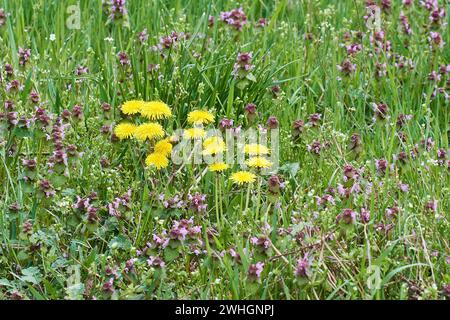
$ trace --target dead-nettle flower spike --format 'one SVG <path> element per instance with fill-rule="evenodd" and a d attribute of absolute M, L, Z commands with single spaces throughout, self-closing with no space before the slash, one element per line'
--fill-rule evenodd
<path fill-rule="evenodd" d="M 252 123 L 255 121 L 258 116 L 257 107 L 254 103 L 250 103 L 245 106 L 244 112 L 249 122 Z"/>
<path fill-rule="evenodd" d="M 12 77 L 14 74 L 14 70 L 11 64 L 7 63 L 6 63 L 4 67 L 5 72 L 7 77 Z"/>
<path fill-rule="evenodd" d="M 247 18 L 242 8 L 238 8 L 230 11 L 222 12 L 220 14 L 220 19 L 228 25 L 235 29 L 237 31 L 242 31 L 243 27 L 248 23 Z"/>
<path fill-rule="evenodd" d="M 145 43 L 148 39 L 148 37 L 147 28 L 145 28 L 140 32 L 138 33 L 137 37 L 139 41 L 141 44 Z"/>
<path fill-rule="evenodd" d="M 19 59 L 19 63 L 21 66 L 25 66 L 27 62 L 28 62 L 31 55 L 31 49 L 24 49 L 20 47 L 19 48 L 18 55 Z"/>
<path fill-rule="evenodd" d="M 310 267 L 311 269 L 311 260 L 309 257 L 308 253 L 306 253 L 303 258 L 301 258 L 297 260 L 297 264 L 295 272 L 295 276 L 299 278 L 309 278 L 311 272 Z"/>
<path fill-rule="evenodd" d="M 264 263 L 260 262 L 255 263 L 257 264 L 251 264 L 249 267 L 248 271 L 248 275 L 249 279 L 254 281 L 259 279 L 264 268 Z"/>
<path fill-rule="evenodd" d="M 271 129 L 277 129 L 279 127 L 279 123 L 277 118 L 274 116 L 270 116 L 267 121 L 267 123 L 266 123 L 268 128 Z"/>
<path fill-rule="evenodd" d="M 336 221 L 337 223 L 341 222 L 347 225 L 352 224 L 356 221 L 355 220 L 357 214 L 351 209 L 345 209 L 337 216 Z"/>
<path fill-rule="evenodd" d="M 117 56 L 120 64 L 123 66 L 121 67 L 125 67 L 130 65 L 130 61 L 128 55 L 124 52 L 119 52 Z"/>

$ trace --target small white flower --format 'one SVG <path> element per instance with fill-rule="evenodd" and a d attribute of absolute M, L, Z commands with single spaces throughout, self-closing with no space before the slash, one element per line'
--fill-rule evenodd
<path fill-rule="evenodd" d="M 52 33 L 51 35 L 50 33 L 49 40 L 53 42 L 54 41 L 56 40 L 56 35 Z"/>

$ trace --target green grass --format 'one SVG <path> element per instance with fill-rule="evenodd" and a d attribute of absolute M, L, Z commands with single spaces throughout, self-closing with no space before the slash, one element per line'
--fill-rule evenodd
<path fill-rule="evenodd" d="M 34 124 L 30 129 L 9 128 L 5 119 L 0 119 L 0 298 L 64 299 L 301 299 L 444 299 L 444 286 L 450 284 L 449 198 L 449 100 L 442 94 L 432 97 L 437 86 L 450 95 L 447 73 L 436 83 L 427 79 L 429 74 L 450 63 L 450 33 L 447 26 L 431 26 L 428 11 L 417 3 L 407 9 L 396 0 L 389 12 L 382 12 L 382 26 L 392 51 L 376 53 L 363 17 L 366 13 L 363 1 L 297 1 L 285 0 L 269 1 L 139 0 L 127 1 L 129 27 L 107 19 L 100 0 L 80 0 L 80 30 L 66 28 L 67 8 L 77 1 L 1 0 L 0 5 L 8 14 L 5 25 L 0 28 L 0 102 L 13 101 L 18 116 L 32 117 L 36 111 L 28 96 L 33 90 L 40 94 L 40 105 L 54 118 L 77 104 L 83 106 L 83 117 L 79 122 L 71 118 L 65 131 L 64 146 L 75 144 L 81 157 L 69 159 L 65 175 L 49 172 L 47 164 L 55 146 Z M 258 124 L 264 125 L 270 115 L 278 118 L 280 130 L 280 176 L 287 186 L 276 197 L 269 195 L 266 176 L 259 176 L 253 185 L 238 187 L 228 179 L 238 166 L 216 176 L 203 165 L 170 166 L 160 171 L 144 168 L 149 146 L 131 139 L 113 143 L 109 135 L 101 134 L 101 128 L 128 118 L 119 111 L 122 103 L 130 99 L 161 100 L 171 106 L 174 117 L 162 122 L 168 133 L 188 127 L 187 114 L 195 109 L 208 109 L 215 114 L 214 128 L 224 116 L 247 129 L 244 107 L 249 103 L 257 104 Z M 137 255 L 155 235 L 170 230 L 174 221 L 190 217 L 202 230 L 195 240 L 180 242 L 172 240 L 165 249 L 147 251 L 164 259 L 165 268 L 149 267 L 146 255 Z M 189 208 L 166 210 L 158 197 L 162 193 L 189 201 L 186 194 L 206 194 L 207 212 L 198 213 Z M 254 80 L 244 87 L 231 75 L 238 53 L 253 52 Z M 220 21 L 220 13 L 242 6 L 249 22 L 239 33 Z M 335 204 L 317 207 L 316 198 L 326 194 L 328 188 L 349 187 L 354 183 L 361 186 L 361 192 L 345 197 L 334 194 Z M 99 210 L 97 223 L 88 222 L 85 211 L 72 208 L 78 197 L 86 197 L 95 190 L 98 198 L 90 203 Z M 363 46 L 360 52 L 349 58 L 356 66 L 356 72 L 346 77 L 336 68 L 348 57 L 344 45 L 357 42 Z M 302 118 L 306 123 L 313 112 L 322 115 L 317 127 L 306 126 L 299 140 L 292 142 L 292 121 Z M 370 222 L 364 224 L 358 216 L 349 226 L 335 219 L 346 207 L 360 213 L 364 207 L 371 212 Z M 190 35 L 165 52 L 165 58 L 153 47 L 173 31 Z M 131 189 L 132 195 L 127 207 L 121 207 L 122 218 L 108 214 L 108 205 Z M 295 276 L 297 261 L 307 253 L 310 260 L 308 277 Z M 388 104 L 387 120 L 373 122 L 373 103 Z M 431 51 L 428 38 L 432 30 L 441 32 L 445 47 Z M 346 164 L 364 170 L 356 181 L 344 182 L 343 175 Z M 43 197 L 37 181 L 49 179 L 57 193 L 52 198 Z M 21 160 L 36 158 L 35 178 L 26 184 L 22 177 L 30 175 Z M 247 275 L 249 266 L 258 262 L 266 264 L 259 280 L 254 281 Z M 412 60 L 414 70 L 396 68 L 394 58 L 397 54 Z M 271 242 L 265 253 L 252 244 L 251 238 L 265 235 Z M 360 154 L 348 150 L 352 133 L 361 135 L 362 145 Z M 410 36 L 401 31 L 399 15 L 403 9 L 414 33 Z M 25 67 L 19 65 L 18 48 L 31 48 L 31 58 Z M 417 143 L 417 154 L 402 165 L 395 157 L 404 150 L 409 155 Z M 18 78 L 24 89 L 16 93 L 5 89 L 10 80 Z M 375 160 L 386 159 L 389 165 L 385 175 L 377 173 Z M 320 155 L 311 154 L 306 147 L 316 141 L 323 143 Z M 130 59 L 130 67 L 122 68 L 116 55 L 124 51 Z M 401 129 L 395 125 L 400 114 L 413 115 Z M 386 76 L 376 78 L 377 64 L 386 63 Z M 147 28 L 149 39 L 141 45 L 136 34 Z M 15 76 L 7 79 L 4 69 L 6 63 L 13 65 Z M 444 162 L 438 165 L 437 149 L 447 150 Z M 77 66 L 86 66 L 90 71 L 78 77 L 75 73 Z M 397 206 L 399 210 L 393 219 L 386 216 L 386 210 Z M 269 19 L 266 28 L 255 27 L 260 17 Z M 427 151 L 420 142 L 432 137 L 434 143 Z M 125 272 L 126 260 L 135 259 L 133 271 Z M 432 200 L 438 200 L 436 212 L 424 208 Z M 104 284 L 114 277 L 113 291 L 105 291 Z M 109 115 L 102 112 L 102 102 L 113 106 Z M 240 263 L 229 254 L 230 247 L 241 255 Z M 399 191 L 400 182 L 409 185 L 409 193 Z M 149 64 L 160 64 L 156 72 L 147 72 Z M 380 224 L 392 226 L 389 232 L 379 232 Z M 19 213 L 9 209 L 12 203 L 19 203 Z M 271 92 L 273 85 L 282 89 L 276 97 Z M 23 232 L 27 220 L 32 224 L 31 232 Z M 215 16 L 214 26 L 208 27 L 208 16 Z M 398 139 L 400 130 L 407 136 L 406 143 Z M 351 40 L 345 41 L 345 33 L 351 33 Z M 103 157 L 110 165 L 101 167 Z M 192 253 L 193 245 L 201 254 Z M 361 40 L 355 32 L 364 32 Z"/>

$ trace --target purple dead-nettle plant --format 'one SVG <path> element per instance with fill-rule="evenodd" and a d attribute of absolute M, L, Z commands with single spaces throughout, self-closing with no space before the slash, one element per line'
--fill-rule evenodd
<path fill-rule="evenodd" d="M 90 73 L 89 72 L 89 71 L 88 67 L 79 65 L 75 70 L 75 75 L 80 76 L 86 74 Z"/>
<path fill-rule="evenodd" d="M 255 82 L 256 80 L 255 76 L 250 72 L 256 67 L 252 64 L 253 56 L 252 52 L 245 53 L 239 53 L 237 56 L 236 61 L 234 65 L 232 74 L 238 81 L 239 79 L 238 86 L 240 89 L 244 89 L 249 83 L 248 81 L 252 81 Z"/>
<path fill-rule="evenodd" d="M 381 121 L 386 119 L 388 115 L 389 108 L 387 104 L 382 103 L 376 104 L 374 103 L 372 104 L 374 113 L 373 120 L 374 122 L 379 121 Z"/>
<path fill-rule="evenodd" d="M 19 92 L 23 91 L 24 87 L 19 80 L 15 79 L 13 80 L 12 80 L 8 83 L 7 83 L 5 88 L 6 92 L 18 93 Z"/>
<path fill-rule="evenodd" d="M 146 42 L 147 42 L 149 36 L 148 35 L 147 28 L 145 28 L 140 32 L 138 33 L 137 38 L 140 43 L 143 44 Z"/>
<path fill-rule="evenodd" d="M 34 104 L 38 104 L 40 100 L 40 96 L 39 96 L 38 92 L 33 90 L 34 91 L 31 91 L 29 96 L 30 98 L 31 103 Z"/>
<path fill-rule="evenodd" d="M 188 197 L 188 204 L 189 208 L 198 213 L 206 212 L 207 206 L 206 200 L 206 196 L 207 195 L 196 192 L 195 194 L 188 194 L 187 199 Z"/>
<path fill-rule="evenodd" d="M 262 236 L 258 237 L 253 237 L 250 239 L 252 244 L 259 250 L 263 252 L 266 252 L 269 248 L 270 250 L 271 243 L 270 239 L 266 236 Z"/>
<path fill-rule="evenodd" d="M 80 105 L 75 105 L 72 110 L 72 118 L 76 121 L 81 121 L 83 118 L 83 107 Z"/>
<path fill-rule="evenodd" d="M 52 185 L 49 181 L 44 179 L 39 181 L 39 191 L 42 193 L 40 194 L 46 197 L 46 198 L 50 198 L 54 196 L 55 196 L 56 193 L 55 190 Z"/>
<path fill-rule="evenodd" d="M 278 119 L 274 116 L 270 116 L 267 121 L 266 124 L 267 128 L 272 130 L 277 129 L 278 129 L 279 125 L 279 123 Z"/>
<path fill-rule="evenodd" d="M 127 15 L 126 0 L 110 0 L 110 19 L 115 20 L 120 20 L 126 18 Z"/>
<path fill-rule="evenodd" d="M 362 45 L 357 43 L 355 43 L 346 46 L 347 53 L 350 57 L 351 56 L 355 55 L 362 50 Z"/>
<path fill-rule="evenodd" d="M 295 277 L 300 278 L 306 279 L 310 277 L 311 275 L 311 260 L 308 253 L 304 253 L 306 254 L 301 258 L 297 260 L 297 265 L 294 273 Z"/>
<path fill-rule="evenodd" d="M 13 76 L 14 74 L 14 69 L 11 64 L 7 63 L 6 63 L 4 67 L 5 74 L 7 78 L 9 78 Z"/>
<path fill-rule="evenodd" d="M 337 216 L 336 221 L 337 223 L 341 223 L 340 222 L 346 225 L 349 225 L 354 223 L 357 215 L 357 213 L 351 209 L 345 209 Z"/>
<path fill-rule="evenodd" d="M 3 27 L 6 23 L 7 16 L 3 8 L 0 8 L 0 27 Z"/>
<path fill-rule="evenodd" d="M 252 123 L 257 119 L 258 115 L 257 108 L 256 104 L 252 103 L 250 103 L 246 105 L 244 109 L 244 113 L 249 123 Z"/>
<path fill-rule="evenodd" d="M 245 13 L 242 8 L 240 8 L 234 9 L 230 11 L 221 12 L 220 15 L 220 19 L 235 30 L 240 32 L 241 31 L 242 31 L 244 26 L 248 23 L 246 14 Z"/>
<path fill-rule="evenodd" d="M 437 200 L 433 200 L 428 202 L 425 204 L 425 210 L 429 212 L 436 212 L 438 207 L 438 202 Z"/>
<path fill-rule="evenodd" d="M 410 35 L 412 34 L 412 30 L 410 25 L 408 17 L 405 15 L 403 11 L 401 11 L 400 14 L 400 18 L 399 18 L 401 23 L 403 32 L 404 32 L 408 35 Z"/>
<path fill-rule="evenodd" d="M 160 194 L 159 199 L 162 203 L 165 209 L 179 209 L 184 208 L 186 204 L 184 200 L 177 194 L 172 197 L 168 198 L 167 199 L 165 194 Z"/>
<path fill-rule="evenodd" d="M 163 268 L 165 267 L 165 263 L 160 257 L 156 256 L 150 256 L 147 260 L 148 265 L 152 267 L 159 268 Z"/>
<path fill-rule="evenodd" d="M 430 49 L 434 50 L 443 48 L 445 44 L 441 35 L 439 32 L 435 32 L 431 31 L 429 36 L 428 38 L 430 45 Z"/>
<path fill-rule="evenodd" d="M 119 61 L 120 65 L 125 68 L 126 67 L 130 66 L 130 61 L 128 55 L 124 52 L 119 52 L 117 56 Z"/>
<path fill-rule="evenodd" d="M 128 212 L 131 208 L 131 199 L 132 191 L 133 190 L 129 189 L 126 194 L 120 197 L 116 197 L 113 201 L 107 205 L 108 209 L 109 215 L 112 216 L 119 218 L 123 216 L 124 213 Z"/>
<path fill-rule="evenodd" d="M 360 218 L 362 223 L 366 224 L 370 222 L 371 215 L 369 210 L 363 207 L 364 208 L 361 208 Z"/>
<path fill-rule="evenodd" d="M 248 276 L 249 280 L 256 281 L 260 279 L 262 271 L 263 271 L 264 267 L 264 263 L 262 262 L 258 262 L 255 264 L 251 264 L 249 267 L 248 272 Z"/>
<path fill-rule="evenodd" d="M 444 20 L 446 16 L 445 8 L 436 6 L 433 9 L 430 13 L 429 19 L 433 24 L 437 25 L 441 25 Z M 445 23 L 444 24 L 445 26 Z"/>
<path fill-rule="evenodd" d="M 343 74 L 347 76 L 355 72 L 356 70 L 356 64 L 352 63 L 350 60 L 346 59 L 340 64 L 342 65 L 337 65 L 338 70 Z"/>
<path fill-rule="evenodd" d="M 21 66 L 25 66 L 29 60 L 31 55 L 31 49 L 26 49 L 19 47 L 18 55 L 19 59 L 19 63 Z"/>
<path fill-rule="evenodd" d="M 309 120 L 308 125 L 312 127 L 317 127 L 318 125 L 321 120 L 322 116 L 320 113 L 314 113 L 309 116 Z"/>
<path fill-rule="evenodd" d="M 388 167 L 388 161 L 385 159 L 380 159 L 375 161 L 375 164 L 377 172 L 379 175 L 384 176 Z"/>

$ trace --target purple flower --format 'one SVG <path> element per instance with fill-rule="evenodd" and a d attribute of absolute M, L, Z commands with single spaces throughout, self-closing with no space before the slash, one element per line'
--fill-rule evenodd
<path fill-rule="evenodd" d="M 311 261 L 310 260 L 308 257 L 308 253 L 306 253 L 303 258 L 298 259 L 297 261 L 297 265 L 294 275 L 295 273 L 295 277 L 306 278 L 308 278 L 310 274 Z"/>
<path fill-rule="evenodd" d="M 400 191 L 404 193 L 405 193 L 409 191 L 409 186 L 407 184 L 401 183 L 400 182 L 399 187 Z"/>
<path fill-rule="evenodd" d="M 309 116 L 309 124 L 311 127 L 315 127 L 317 126 L 319 121 L 321 120 L 321 116 L 323 116 L 319 113 L 314 113 Z"/>
<path fill-rule="evenodd" d="M 429 211 L 436 212 L 438 204 L 438 201 L 436 200 L 432 200 L 434 201 L 429 201 L 425 206 L 425 210 Z"/>
<path fill-rule="evenodd" d="M 356 216 L 356 212 L 355 212 L 351 209 L 344 209 L 341 214 L 338 215 L 336 219 L 337 224 L 338 223 L 341 221 L 345 224 L 348 225 L 353 224 L 355 220 Z"/>
<path fill-rule="evenodd" d="M 388 109 L 389 109 L 387 105 L 383 103 L 379 103 L 381 104 L 373 104 L 374 116 L 374 120 L 382 120 L 386 119 L 388 111 Z"/>
<path fill-rule="evenodd" d="M 338 70 L 344 74 L 347 75 L 349 75 L 355 72 L 356 70 L 356 65 L 351 62 L 350 60 L 346 59 L 342 62 L 342 64 L 341 65 L 337 65 Z"/>
<path fill-rule="evenodd" d="M 141 44 L 142 44 L 148 40 L 148 37 L 147 28 L 144 28 L 143 31 L 139 32 L 137 36 L 138 39 Z"/>
<path fill-rule="evenodd" d="M 360 215 L 361 219 L 362 222 L 366 224 L 367 223 L 370 221 L 370 211 L 365 208 L 362 208 L 361 211 Z"/>
<path fill-rule="evenodd" d="M 77 66 L 76 70 L 75 71 L 75 75 L 79 76 L 85 74 L 86 74 L 90 71 L 89 70 L 86 66 Z"/>
<path fill-rule="evenodd" d="M 6 14 L 3 8 L 0 8 L 0 27 L 4 26 L 6 22 Z"/>
<path fill-rule="evenodd" d="M 219 128 L 223 131 L 228 130 L 226 129 L 231 129 L 233 127 L 234 121 L 232 119 L 224 118 L 219 121 Z"/>
<path fill-rule="evenodd" d="M 49 198 L 54 196 L 55 195 L 55 191 L 53 187 L 48 180 L 42 180 L 40 181 L 39 182 L 39 187 L 41 191 L 42 192 L 44 193 L 46 198 Z"/>
<path fill-rule="evenodd" d="M 361 44 L 354 43 L 356 44 L 351 44 L 346 46 L 347 54 L 350 55 L 354 55 L 363 49 Z"/>
<path fill-rule="evenodd" d="M 76 120 L 81 120 L 83 116 L 83 109 L 81 105 L 75 105 L 72 110 L 72 117 Z"/>
<path fill-rule="evenodd" d="M 164 268 L 165 266 L 165 262 L 159 257 L 150 256 L 147 261 L 148 265 L 151 266 L 159 268 Z"/>
<path fill-rule="evenodd" d="M 119 63 L 123 66 L 121 67 L 126 67 L 126 66 L 130 65 L 130 61 L 128 55 L 124 52 L 119 52 L 117 56 L 119 60 Z"/>
<path fill-rule="evenodd" d="M 20 47 L 19 48 L 18 54 L 19 58 L 19 62 L 21 66 L 25 66 L 27 62 L 28 62 L 31 55 L 31 49 L 24 49 Z"/>
<path fill-rule="evenodd" d="M 388 163 L 386 159 L 378 159 L 380 160 L 376 160 L 375 163 L 377 172 L 381 175 L 384 175 L 388 167 Z"/>
<path fill-rule="evenodd" d="M 248 275 L 249 279 L 254 280 L 256 280 L 260 278 L 262 272 L 264 267 L 264 263 L 260 262 L 255 263 L 257 264 L 251 264 L 249 267 L 248 271 Z"/>
<path fill-rule="evenodd" d="M 279 123 L 277 118 L 274 116 L 270 116 L 268 119 L 266 124 L 269 129 L 277 129 L 279 127 Z"/>
<path fill-rule="evenodd" d="M 249 122 L 253 122 L 256 118 L 258 116 L 257 107 L 254 103 L 250 103 L 245 106 L 244 112 Z"/>
<path fill-rule="evenodd" d="M 205 194 L 201 194 L 197 192 L 194 195 L 188 194 L 188 199 L 189 201 L 188 206 L 193 210 L 199 213 L 201 212 L 205 212 L 207 208 L 206 200 L 206 196 Z"/>
<path fill-rule="evenodd" d="M 118 20 L 124 18 L 127 14 L 126 4 L 126 0 L 111 0 L 110 5 L 110 18 L 113 20 Z"/>
<path fill-rule="evenodd" d="M 269 238 L 265 236 L 260 236 L 262 237 L 253 237 L 250 239 L 252 244 L 256 246 L 261 250 L 263 251 L 267 251 L 270 247 L 270 245 L 271 243 Z"/>
<path fill-rule="evenodd" d="M 31 91 L 30 94 L 30 100 L 33 104 L 37 104 L 39 102 L 40 98 L 39 94 L 35 91 Z"/>
<path fill-rule="evenodd" d="M 260 18 L 257 23 L 257 27 L 263 28 L 267 26 L 268 24 L 268 20 L 264 18 Z"/>
<path fill-rule="evenodd" d="M 403 27 L 403 29 L 407 35 L 411 35 L 412 34 L 412 30 L 410 25 L 409 22 L 408 18 L 401 10 L 400 15 L 400 20 Z"/>
<path fill-rule="evenodd" d="M 242 31 L 243 27 L 247 24 L 247 17 L 244 12 L 242 8 L 238 8 L 227 12 L 221 12 L 220 15 L 220 19 L 228 25 L 235 29 L 237 31 Z"/>
<path fill-rule="evenodd" d="M 237 56 L 236 61 L 234 65 L 232 74 L 237 78 L 242 79 L 246 77 L 254 67 L 255 66 L 251 64 L 253 58 L 251 52 L 247 52 L 249 53 L 239 53 Z"/>
<path fill-rule="evenodd" d="M 443 48 L 445 44 L 441 35 L 439 32 L 430 32 L 429 40 L 431 49 L 439 48 Z"/>

